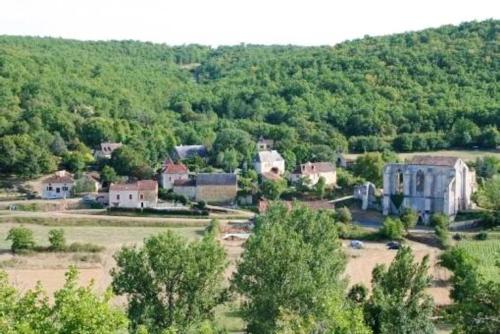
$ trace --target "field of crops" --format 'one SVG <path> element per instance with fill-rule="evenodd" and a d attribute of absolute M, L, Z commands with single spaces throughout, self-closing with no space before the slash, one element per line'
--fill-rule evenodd
<path fill-rule="evenodd" d="M 480 265 L 480 271 L 484 276 L 488 280 L 500 281 L 500 240 L 496 239 L 489 239 L 491 240 L 477 241 L 464 241 L 460 243 L 459 247 L 466 249 L 466 251 L 478 260 Z"/>

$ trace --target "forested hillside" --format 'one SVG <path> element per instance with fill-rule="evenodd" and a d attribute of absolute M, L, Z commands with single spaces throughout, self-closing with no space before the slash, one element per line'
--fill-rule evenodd
<path fill-rule="evenodd" d="M 126 144 L 125 157 L 156 167 L 173 145 L 202 143 L 211 148 L 215 164 L 230 159 L 242 163 L 251 157 L 254 141 L 262 135 L 276 140 L 290 165 L 310 159 L 327 159 L 338 150 L 363 151 L 394 149 L 400 151 L 425 150 L 449 147 L 494 147 L 499 144 L 500 106 L 498 84 L 500 77 L 499 20 L 490 20 L 375 38 L 369 37 L 328 47 L 264 46 L 245 45 L 215 48 L 193 45 L 175 47 L 134 41 L 86 42 L 59 39 L 0 36 L 0 171 L 30 176 L 55 169 L 59 163 L 75 167 L 91 161 L 89 150 L 103 141 L 120 141 Z"/>

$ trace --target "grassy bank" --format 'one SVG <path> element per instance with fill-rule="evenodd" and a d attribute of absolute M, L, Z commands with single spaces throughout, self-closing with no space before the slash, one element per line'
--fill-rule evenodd
<path fill-rule="evenodd" d="M 127 227 L 167 227 L 171 228 L 180 227 L 200 227 L 205 226 L 209 223 L 206 220 L 186 218 L 187 217 L 179 217 L 179 221 L 145 220 L 122 220 L 118 217 L 115 219 L 85 218 L 61 217 L 48 218 L 44 217 L 31 217 L 1 216 L 0 214 L 0 224 L 8 223 L 27 224 L 33 224 L 47 226 L 104 226 Z M 172 219 L 176 217 L 168 217 Z"/>

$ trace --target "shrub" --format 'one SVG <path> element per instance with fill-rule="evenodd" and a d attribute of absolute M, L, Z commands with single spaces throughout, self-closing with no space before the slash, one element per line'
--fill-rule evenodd
<path fill-rule="evenodd" d="M 49 231 L 49 237 L 50 249 L 53 250 L 60 251 L 65 249 L 66 247 L 66 242 L 65 238 L 64 231 L 63 229 L 53 229 Z"/>
<path fill-rule="evenodd" d="M 462 235 L 458 233 L 455 233 L 453 237 L 454 240 L 459 241 L 463 239 Z"/>
<path fill-rule="evenodd" d="M 484 232 L 479 232 L 481 233 L 476 234 L 474 238 L 477 240 L 486 240 L 488 237 L 488 233 Z"/>
<path fill-rule="evenodd" d="M 386 218 L 384 221 L 382 228 L 381 227 L 380 232 L 385 238 L 395 240 L 399 240 L 403 238 L 404 234 L 404 228 L 403 224 L 400 219 Z"/>
<path fill-rule="evenodd" d="M 351 287 L 351 288 L 348 293 L 347 297 L 353 302 L 357 304 L 362 304 L 365 302 L 368 295 L 368 289 L 362 284 L 356 284 Z"/>
<path fill-rule="evenodd" d="M 450 233 L 448 229 L 449 223 L 449 219 L 446 215 L 442 214 L 434 214 L 431 218 L 431 224 L 434 226 L 436 235 L 442 248 L 446 248 L 445 249 L 450 247 Z"/>
<path fill-rule="evenodd" d="M 20 226 L 22 227 L 16 227 L 9 230 L 6 240 L 12 241 L 11 248 L 12 252 L 17 253 L 21 251 L 25 251 L 33 249 L 35 247 L 35 243 L 33 233 L 30 229 Z"/>
<path fill-rule="evenodd" d="M 202 200 L 198 202 L 195 206 L 196 208 L 200 210 L 204 210 L 205 209 L 207 204 L 206 203 L 206 202 Z"/>
<path fill-rule="evenodd" d="M 218 236 L 221 230 L 220 223 L 220 221 L 216 219 L 212 219 L 207 227 L 207 233 L 208 233 L 216 237 Z"/>
<path fill-rule="evenodd" d="M 403 209 L 400 215 L 400 220 L 401 220 L 406 231 L 410 229 L 415 227 L 418 219 L 418 215 L 416 211 L 410 208 L 407 208 Z"/>
<path fill-rule="evenodd" d="M 344 206 L 336 210 L 336 219 L 343 223 L 348 223 L 352 222 L 352 215 L 350 211 L 347 207 Z"/>
<path fill-rule="evenodd" d="M 90 243 L 83 243 L 75 242 L 68 246 L 66 251 L 71 252 L 82 252 L 95 253 L 100 252 L 104 250 L 104 247 Z"/>

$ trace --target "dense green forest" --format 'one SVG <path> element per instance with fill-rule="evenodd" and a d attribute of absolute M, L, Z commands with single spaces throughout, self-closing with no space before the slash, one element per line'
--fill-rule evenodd
<path fill-rule="evenodd" d="M 78 169 L 90 162 L 90 150 L 103 141 L 120 141 L 127 145 L 115 160 L 134 160 L 155 168 L 175 144 L 205 144 L 211 151 L 214 163 L 223 166 L 223 161 L 230 160 L 242 164 L 252 158 L 253 142 L 262 136 L 274 139 L 290 165 L 307 160 L 330 159 L 337 151 L 429 150 L 450 147 L 471 147 L 492 148 L 500 144 L 500 104 L 498 85 L 500 77 L 499 37 L 500 20 L 489 20 L 380 37 L 368 37 L 331 46 L 314 47 L 242 45 L 213 48 L 198 45 L 170 46 L 132 41 L 88 42 L 47 38 L 0 36 L 0 171 L 30 176 L 53 170 L 60 164 Z"/>

